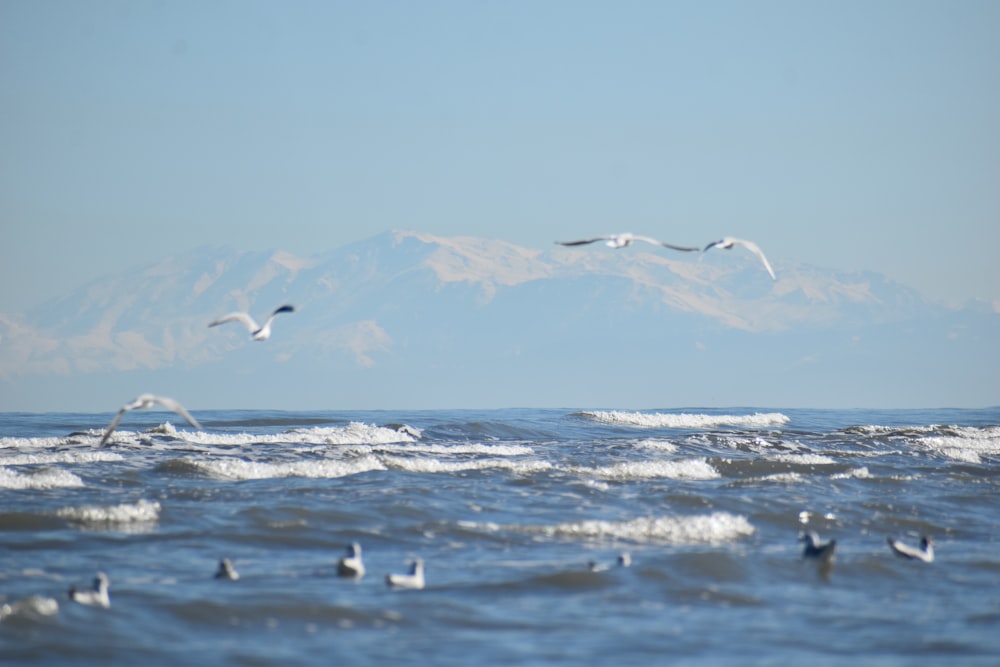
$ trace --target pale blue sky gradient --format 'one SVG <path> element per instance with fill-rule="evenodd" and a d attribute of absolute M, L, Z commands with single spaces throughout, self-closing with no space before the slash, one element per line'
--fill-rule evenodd
<path fill-rule="evenodd" d="M 557 239 L 620 231 L 649 234 L 680 244 L 704 244 L 725 234 L 755 239 L 775 261 L 801 261 L 844 270 L 876 270 L 949 304 L 1000 296 L 1000 5 L 994 1 L 703 2 L 185 2 L 6 0 L 0 4 L 0 313 L 21 311 L 106 273 L 205 244 L 312 254 L 393 228 L 496 238 L 544 249 Z"/>

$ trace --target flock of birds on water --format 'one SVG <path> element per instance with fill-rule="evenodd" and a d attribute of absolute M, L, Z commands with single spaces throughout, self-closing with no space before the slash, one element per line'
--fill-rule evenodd
<path fill-rule="evenodd" d="M 702 248 L 670 244 L 650 237 L 626 233 L 621 233 L 571 241 L 556 241 L 560 245 L 570 247 L 587 245 L 603 241 L 608 247 L 616 249 L 625 248 L 638 241 L 682 252 L 706 252 L 712 248 L 731 249 L 736 246 L 744 247 L 758 257 L 773 281 L 776 277 L 771 265 L 758 245 L 751 241 L 730 237 L 725 237 Z M 197 420 L 175 399 L 146 393 L 122 406 L 104 432 L 99 447 L 105 447 L 125 414 L 132 410 L 152 408 L 157 405 L 176 413 L 197 429 L 203 429 Z M 238 322 L 246 328 L 252 341 L 265 341 L 272 335 L 271 325 L 277 315 L 296 312 L 294 306 L 286 304 L 275 309 L 261 325 L 247 313 L 240 311 L 229 313 L 210 322 L 208 326 L 213 327 L 231 322 Z M 68 594 L 71 601 L 84 605 L 110 608 L 110 579 L 102 572 L 98 572 L 90 589 L 70 588 Z M 799 540 L 805 544 L 801 557 L 817 562 L 822 570 L 832 566 L 837 544 L 836 539 L 822 542 L 815 532 L 803 532 Z M 407 572 L 386 575 L 385 581 L 388 586 L 398 589 L 419 590 L 425 588 L 424 561 L 417 557 L 411 563 Z M 919 547 L 910 546 L 892 537 L 886 538 L 892 553 L 902 558 L 930 563 L 934 560 L 933 539 L 923 535 Z M 337 561 L 337 576 L 355 579 L 363 578 L 366 572 L 359 542 L 348 545 L 346 554 Z M 214 577 L 219 580 L 238 581 L 240 576 L 229 558 L 222 558 Z M 615 566 L 627 568 L 632 564 L 631 554 L 623 553 L 618 556 Z M 609 565 L 591 561 L 587 564 L 591 571 L 597 572 L 609 569 Z"/>
<path fill-rule="evenodd" d="M 805 543 L 801 558 L 818 563 L 820 573 L 827 574 L 832 566 L 838 541 L 832 539 L 823 543 L 815 531 L 801 533 L 799 541 Z M 71 587 L 68 593 L 70 600 L 81 605 L 110 608 L 110 581 L 104 572 L 98 572 L 90 589 L 81 590 Z M 418 590 L 425 588 L 424 561 L 420 558 L 414 558 L 407 572 L 386 574 L 385 584 L 393 589 Z M 929 563 L 934 561 L 933 539 L 926 535 L 921 538 L 919 547 L 909 545 L 892 537 L 887 538 L 888 546 L 895 555 L 901 558 Z M 355 542 L 347 546 L 345 555 L 337 561 L 337 576 L 359 580 L 366 574 L 361 545 Z M 239 581 L 240 577 L 231 559 L 223 557 L 213 578 L 225 581 Z M 616 559 L 614 567 L 627 568 L 632 565 L 632 556 L 627 552 L 622 552 Z M 593 572 L 602 572 L 608 570 L 613 566 L 589 560 L 588 569 Z"/>

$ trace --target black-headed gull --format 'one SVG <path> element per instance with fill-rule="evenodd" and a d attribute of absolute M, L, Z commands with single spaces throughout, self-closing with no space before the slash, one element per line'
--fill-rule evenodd
<path fill-rule="evenodd" d="M 108 577 L 102 572 L 98 572 L 96 576 L 91 590 L 78 590 L 74 587 L 71 587 L 68 592 L 69 599 L 80 604 L 105 608 L 110 608 L 109 585 Z"/>
<path fill-rule="evenodd" d="M 425 585 L 424 570 L 424 565 L 422 559 L 418 558 L 411 563 L 410 571 L 406 574 L 390 574 L 386 575 L 386 583 L 390 586 L 398 588 L 415 589 L 423 589 Z"/>
<path fill-rule="evenodd" d="M 898 556 L 912 560 L 920 560 L 927 563 L 933 562 L 934 556 L 933 539 L 927 536 L 922 536 L 919 548 L 907 545 L 891 537 L 887 537 L 887 542 L 892 551 Z"/>
<path fill-rule="evenodd" d="M 347 547 L 347 555 L 339 559 L 337 565 L 337 570 L 338 576 L 345 577 L 362 578 L 365 573 L 365 567 L 363 563 L 361 546 L 357 543 L 353 543 Z"/>
<path fill-rule="evenodd" d="M 277 314 L 295 312 L 294 306 L 285 304 L 281 306 L 271 313 L 265 321 L 263 325 L 259 325 L 248 313 L 239 311 L 227 314 L 211 322 L 208 326 L 212 327 L 233 321 L 241 322 L 250 333 L 253 341 L 263 341 L 268 339 L 271 334 L 271 324 Z"/>
<path fill-rule="evenodd" d="M 758 257 L 773 280 L 777 280 L 775 274 L 769 262 L 758 245 L 751 241 L 739 239 L 731 237 L 725 237 L 720 240 L 708 244 L 702 252 L 706 252 L 710 249 L 716 247 L 723 249 L 731 249 L 736 245 L 740 245 L 748 249 Z"/>
<path fill-rule="evenodd" d="M 218 569 L 213 578 L 226 580 L 235 581 L 239 580 L 240 576 L 234 567 L 232 561 L 228 558 L 223 558 L 219 563 Z"/>
<path fill-rule="evenodd" d="M 833 559 L 836 547 L 836 540 L 830 540 L 825 543 L 821 543 L 818 535 L 814 532 L 805 532 L 799 536 L 799 542 L 805 542 L 805 546 L 803 550 L 803 558 L 815 559 L 822 563 L 830 563 Z"/>
<path fill-rule="evenodd" d="M 199 430 L 203 427 L 194 419 L 180 403 L 173 399 L 165 397 L 148 394 L 142 394 L 132 401 L 122 406 L 106 430 L 98 446 L 103 448 L 127 412 L 137 409 L 147 409 L 159 404 L 183 417 L 193 426 Z"/>
<path fill-rule="evenodd" d="M 679 246 L 660 241 L 649 237 L 637 235 L 630 233 L 621 233 L 601 236 L 592 238 L 566 242 L 556 242 L 557 244 L 565 246 L 577 246 L 590 244 L 603 240 L 608 247 L 617 249 L 627 247 L 637 240 L 646 243 L 684 252 L 692 252 L 700 250 L 700 248 L 694 247 Z"/>

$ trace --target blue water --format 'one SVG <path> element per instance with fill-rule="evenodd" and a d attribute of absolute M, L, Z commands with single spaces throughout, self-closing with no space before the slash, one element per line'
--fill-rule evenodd
<path fill-rule="evenodd" d="M 846 410 L 721 409 L 302 412 L 194 411 L 204 430 L 195 430 L 171 412 L 129 412 L 105 449 L 96 446 L 113 414 L 0 414 L 0 662 L 7 664 L 222 664 L 245 665 L 411 664 L 734 665 L 787 663 L 909 665 L 932 660 L 995 666 L 1000 650 L 1000 410 Z M 829 569 L 803 559 L 798 536 L 804 529 L 838 540 L 836 558 Z M 935 538 L 936 560 L 930 564 L 896 558 L 885 543 L 889 534 L 915 545 L 923 533 Z M 110 609 L 70 603 L 68 588 L 86 588 L 99 570 L 111 578 Z M 419 556 L 427 564 L 424 590 L 390 590 L 383 578 Z M 352 541 L 362 545 L 368 574 L 357 581 L 336 576 L 336 561 Z M 231 558 L 241 576 L 235 583 L 212 578 L 220 558 Z M 631 555 L 631 567 L 615 565 L 622 552 Z"/>

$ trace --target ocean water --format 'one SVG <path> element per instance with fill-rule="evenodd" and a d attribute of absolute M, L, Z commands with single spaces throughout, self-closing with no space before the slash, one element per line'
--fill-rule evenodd
<path fill-rule="evenodd" d="M 195 411 L 204 430 L 194 430 L 170 412 L 129 412 L 105 449 L 96 447 L 112 414 L 0 414 L 0 662 L 13 665 L 348 664 L 782 665 L 801 660 L 823 665 L 1000 664 L 1000 409 L 895 411 L 734 409 L 301 412 Z M 827 568 L 803 558 L 799 534 L 809 529 L 838 542 L 835 561 Z M 111 605 L 107 610 L 70 602 L 67 589 L 88 587 L 99 570 L 109 576 Z M 924 533 L 935 539 L 935 562 L 907 561 L 889 552 L 887 535 L 915 544 Z M 391 590 L 383 579 L 417 557 L 427 564 L 424 590 Z M 337 577 L 336 561 L 352 541 L 361 544 L 368 574 L 357 580 Z M 221 558 L 231 558 L 241 579 L 223 582 L 212 577 Z M 622 552 L 631 556 L 629 568 L 616 564 Z"/>

